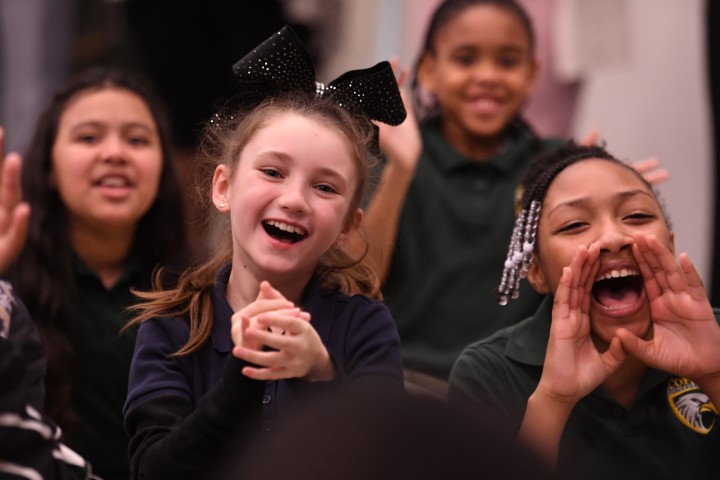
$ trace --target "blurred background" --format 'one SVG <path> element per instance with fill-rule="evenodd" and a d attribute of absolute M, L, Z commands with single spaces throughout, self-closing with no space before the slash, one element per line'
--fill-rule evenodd
<path fill-rule="evenodd" d="M 52 90 L 72 72 L 93 63 L 120 63 L 145 71 L 165 98 L 173 119 L 179 163 L 190 159 L 201 121 L 209 117 L 216 104 L 234 93 L 230 66 L 249 50 L 285 24 L 292 24 L 316 59 L 318 80 L 327 83 L 346 70 L 366 67 L 393 56 L 412 68 L 430 16 L 439 0 L 0 0 L 0 124 L 6 129 L 6 150 L 24 150 L 35 121 Z M 533 19 L 538 41 L 538 56 L 541 74 L 537 90 L 526 111 L 529 120 L 541 134 L 581 138 L 595 127 L 611 152 L 631 161 L 655 155 L 671 174 L 670 180 L 659 186 L 677 233 L 677 251 L 687 251 L 701 272 L 715 305 L 720 305 L 720 236 L 718 232 L 718 123 L 719 6 L 716 0 L 521 0 Z"/>

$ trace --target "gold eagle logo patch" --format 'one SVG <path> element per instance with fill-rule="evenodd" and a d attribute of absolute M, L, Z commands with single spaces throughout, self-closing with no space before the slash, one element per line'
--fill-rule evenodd
<path fill-rule="evenodd" d="M 668 401 L 673 412 L 680 421 L 685 425 L 696 432 L 702 434 L 708 434 L 712 429 L 718 416 L 718 410 L 696 383 L 684 378 L 673 378 L 668 381 L 667 390 Z"/>

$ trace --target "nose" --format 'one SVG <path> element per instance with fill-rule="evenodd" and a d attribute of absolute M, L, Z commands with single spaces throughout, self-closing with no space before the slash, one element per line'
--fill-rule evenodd
<path fill-rule="evenodd" d="M 492 83 L 497 80 L 498 69 L 496 65 L 489 59 L 482 59 L 476 63 L 472 71 L 473 77 L 477 82 Z"/>
<path fill-rule="evenodd" d="M 602 252 L 617 253 L 632 248 L 633 240 L 627 227 L 619 222 L 611 220 L 606 220 L 601 226 L 601 230 L 596 240 Z"/>
<path fill-rule="evenodd" d="M 126 163 L 126 158 L 125 145 L 122 138 L 117 135 L 108 135 L 102 141 L 100 153 L 104 162 L 113 163 Z"/>
<path fill-rule="evenodd" d="M 282 192 L 278 198 L 278 204 L 282 210 L 295 214 L 308 212 L 310 209 L 306 189 L 301 185 L 288 182 L 284 187 Z"/>

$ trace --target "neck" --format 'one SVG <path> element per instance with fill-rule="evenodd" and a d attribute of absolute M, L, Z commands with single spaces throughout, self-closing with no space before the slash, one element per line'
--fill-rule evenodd
<path fill-rule="evenodd" d="M 502 133 L 492 137 L 480 137 L 449 127 L 445 122 L 442 127 L 442 134 L 447 141 L 457 152 L 466 157 L 479 161 L 483 161 L 491 157 L 497 153 L 503 141 L 504 137 Z"/>
<path fill-rule="evenodd" d="M 290 283 L 280 276 L 272 277 L 261 277 L 250 272 L 248 268 L 240 264 L 233 263 L 228 282 L 226 298 L 235 313 L 258 299 L 259 287 L 262 280 L 266 280 L 288 300 L 292 302 L 297 306 L 300 306 L 303 293 L 310 279 L 298 280 L 296 276 Z"/>
<path fill-rule="evenodd" d="M 631 407 L 635 399 L 642 379 L 648 367 L 634 357 L 628 356 L 625 362 L 611 375 L 603 382 L 602 387 L 619 403 L 628 410 Z"/>
<path fill-rule="evenodd" d="M 125 271 L 128 255 L 133 243 L 135 228 L 128 228 L 109 231 L 88 228 L 70 227 L 70 242 L 77 255 L 88 267 L 96 273 L 105 287 L 110 288 L 115 284 Z"/>

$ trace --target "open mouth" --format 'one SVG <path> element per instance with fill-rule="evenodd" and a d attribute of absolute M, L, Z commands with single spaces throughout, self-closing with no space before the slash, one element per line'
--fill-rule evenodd
<path fill-rule="evenodd" d="M 599 277 L 595 282 L 593 286 L 592 293 L 596 302 L 605 309 L 609 311 L 617 311 L 635 306 L 643 299 L 644 289 L 643 279 L 637 271 L 630 269 L 622 269 L 618 270 L 612 270 Z"/>
<path fill-rule="evenodd" d="M 101 178 L 93 183 L 97 186 L 112 188 L 126 188 L 132 186 L 131 182 L 127 178 L 123 176 L 109 175 Z"/>
<path fill-rule="evenodd" d="M 264 229 L 269 236 L 284 243 L 293 244 L 302 240 L 307 236 L 307 232 L 300 227 L 287 224 L 279 221 L 269 220 L 262 223 Z"/>

